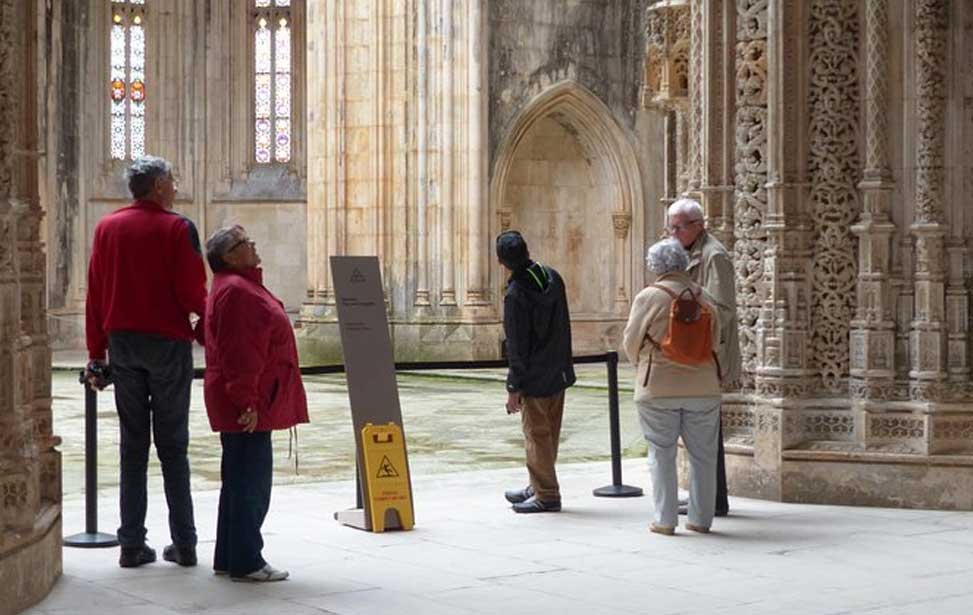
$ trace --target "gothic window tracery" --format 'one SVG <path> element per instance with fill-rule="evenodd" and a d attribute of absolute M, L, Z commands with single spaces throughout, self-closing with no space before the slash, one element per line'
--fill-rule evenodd
<path fill-rule="evenodd" d="M 291 50 L 292 28 L 291 0 L 254 0 L 253 27 L 254 62 L 253 69 L 253 111 L 254 131 L 253 152 L 256 164 L 285 163 L 291 161 L 292 137 L 292 63 Z"/>
<path fill-rule="evenodd" d="M 121 160 L 137 158 L 145 153 L 145 116 L 146 94 L 145 69 L 146 58 L 145 11 L 145 0 L 112 0 L 111 10 L 109 99 L 110 103 L 110 153 L 112 159 Z"/>

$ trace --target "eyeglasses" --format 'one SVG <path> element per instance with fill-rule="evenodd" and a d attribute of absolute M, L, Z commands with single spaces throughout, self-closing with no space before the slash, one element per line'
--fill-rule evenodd
<path fill-rule="evenodd" d="M 255 245 L 255 241 L 254 241 L 248 237 L 244 237 L 238 241 L 233 244 L 225 253 L 228 254 L 236 249 L 236 248 L 245 243 L 251 245 L 251 246 Z"/>
<path fill-rule="evenodd" d="M 686 229 L 692 225 L 698 223 L 702 222 L 702 220 L 697 219 L 688 222 L 684 224 L 673 224 L 668 226 L 667 229 L 672 233 L 680 232 Z"/>

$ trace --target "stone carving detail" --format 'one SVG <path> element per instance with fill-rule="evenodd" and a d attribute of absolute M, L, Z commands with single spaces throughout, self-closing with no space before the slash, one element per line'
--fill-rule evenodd
<path fill-rule="evenodd" d="M 888 122 L 886 117 L 888 78 L 887 74 L 888 58 L 888 0 L 867 0 L 865 4 L 866 32 L 867 93 L 865 109 L 868 127 L 866 134 L 866 175 L 871 171 L 884 172 L 888 164 L 887 143 Z"/>
<path fill-rule="evenodd" d="M 915 63 L 917 138 L 916 153 L 915 219 L 916 223 L 928 223 L 943 222 L 944 184 L 944 161 L 945 143 L 944 126 L 946 94 L 946 47 L 947 11 L 946 0 L 915 0 Z"/>
<path fill-rule="evenodd" d="M 690 104 L 691 133 L 690 138 L 690 171 L 690 189 L 698 189 L 701 184 L 702 171 L 703 99 L 703 36 L 703 9 L 701 0 L 691 1 L 691 48 L 690 59 L 691 63 L 689 100 Z"/>
<path fill-rule="evenodd" d="M 755 433 L 760 434 L 779 434 L 781 430 L 780 417 L 777 413 L 765 411 L 756 411 L 755 424 Z"/>
<path fill-rule="evenodd" d="M 860 209 L 857 186 L 859 164 L 857 152 L 858 102 L 857 43 L 859 36 L 856 3 L 839 0 L 815 0 L 810 7 L 810 135 L 809 170 L 811 205 L 815 229 L 814 259 L 811 269 L 812 305 L 811 357 L 825 391 L 836 392 L 845 390 L 849 366 L 849 325 L 854 309 L 856 281 L 856 258 L 854 238 L 849 230 Z"/>
<path fill-rule="evenodd" d="M 736 272 L 738 315 L 742 360 L 741 387 L 752 391 L 757 363 L 757 347 L 756 326 L 763 299 L 762 277 L 763 273 L 763 256 L 766 246 L 766 235 L 762 225 L 767 203 L 766 185 L 768 181 L 767 166 L 767 0 L 737 0 L 736 93 L 734 242 L 734 260 Z"/>
<path fill-rule="evenodd" d="M 3 85 L 0 89 L 0 199 L 13 194 L 13 156 L 15 147 L 18 105 L 15 71 L 15 65 L 17 53 L 15 34 L 15 8 L 16 0 L 1 0 L 0 5 L 0 81 Z M 5 248 L 0 247 L 0 252 Z"/>
<path fill-rule="evenodd" d="M 854 435 L 854 417 L 848 413 L 837 414 L 831 413 L 815 413 L 802 415 L 802 432 L 805 437 L 814 440 L 850 440 Z"/>
<path fill-rule="evenodd" d="M 686 102 L 689 88 L 689 70 L 690 12 L 687 0 L 681 3 L 670 3 L 663 6 L 649 6 L 646 11 L 646 55 L 645 80 L 642 92 L 642 104 L 647 107 L 654 106 L 669 109 Z"/>
<path fill-rule="evenodd" d="M 869 421 L 871 436 L 876 438 L 889 439 L 923 438 L 925 432 L 923 419 L 917 418 L 872 416 Z"/>
<path fill-rule="evenodd" d="M 738 431 L 751 432 L 754 427 L 754 416 L 752 411 L 748 408 L 729 408 L 725 405 L 721 411 L 722 422 L 724 430 L 738 432 Z"/>
<path fill-rule="evenodd" d="M 933 430 L 933 438 L 939 440 L 965 440 L 973 443 L 973 419 L 938 419 L 934 421 Z"/>

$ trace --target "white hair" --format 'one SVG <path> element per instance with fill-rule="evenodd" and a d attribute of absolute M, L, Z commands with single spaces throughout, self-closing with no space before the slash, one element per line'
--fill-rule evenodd
<path fill-rule="evenodd" d="M 171 164 L 163 158 L 149 155 L 145 155 L 133 160 L 126 172 L 126 179 L 133 198 L 140 198 L 151 192 L 156 178 L 170 175 L 172 170 Z"/>
<path fill-rule="evenodd" d="M 677 215 L 684 215 L 691 221 L 704 219 L 704 212 L 700 203 L 695 200 L 687 198 L 680 198 L 671 204 L 668 209 L 667 215 L 669 219 Z"/>
<path fill-rule="evenodd" d="M 689 255 L 678 240 L 671 238 L 667 238 L 657 242 L 648 249 L 646 257 L 646 263 L 650 271 L 658 275 L 664 274 L 676 271 L 685 271 L 689 264 Z"/>

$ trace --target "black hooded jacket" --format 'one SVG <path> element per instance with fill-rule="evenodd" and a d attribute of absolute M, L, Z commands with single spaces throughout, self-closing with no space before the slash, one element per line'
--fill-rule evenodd
<path fill-rule="evenodd" d="M 573 367 L 569 313 L 563 280 L 556 270 L 531 261 L 528 266 L 513 273 L 508 281 L 504 302 L 504 330 L 506 337 L 506 349 L 509 366 L 506 388 L 511 392 L 519 392 L 528 397 L 548 397 L 556 394 L 575 383 L 576 378 Z"/>

